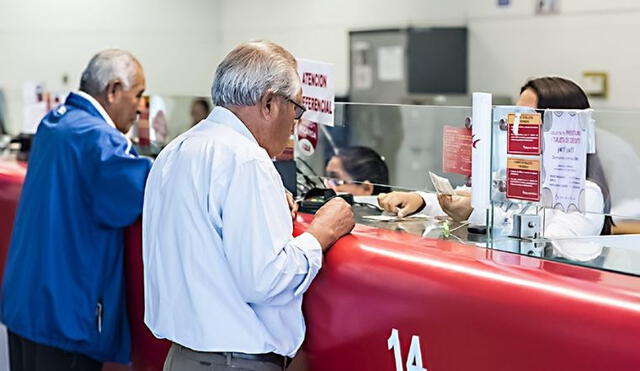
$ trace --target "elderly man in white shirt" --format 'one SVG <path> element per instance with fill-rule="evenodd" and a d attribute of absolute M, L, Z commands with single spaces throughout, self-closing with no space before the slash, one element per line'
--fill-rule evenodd
<path fill-rule="evenodd" d="M 284 149 L 295 123 L 305 110 L 301 105 L 301 87 L 294 57 L 282 47 L 266 40 L 241 44 L 228 54 L 217 68 L 212 89 L 213 102 L 217 106 L 206 119 L 171 142 L 161 153 L 154 164 L 148 179 L 143 212 L 143 245 L 145 300 L 145 322 L 156 337 L 169 339 L 173 344 L 165 362 L 165 370 L 283 370 L 304 339 L 305 325 L 301 309 L 302 296 L 321 267 L 323 251 L 354 227 L 353 214 L 348 204 L 340 199 L 333 199 L 320 209 L 307 232 L 292 239 L 292 219 L 284 186 L 270 159 Z"/>

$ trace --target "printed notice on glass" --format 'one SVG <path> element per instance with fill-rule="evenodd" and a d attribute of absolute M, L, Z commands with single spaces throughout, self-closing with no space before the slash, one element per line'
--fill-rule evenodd
<path fill-rule="evenodd" d="M 530 155 L 540 155 L 541 151 L 541 115 L 538 113 L 516 114 L 512 113 L 507 116 L 508 131 L 507 140 L 507 154 Z"/>
<path fill-rule="evenodd" d="M 536 202 L 540 200 L 540 161 L 535 159 L 507 158 L 507 170 L 506 193 L 507 198 L 521 200 Z"/>
<path fill-rule="evenodd" d="M 334 89 L 335 77 L 333 65 L 326 63 L 307 60 L 297 58 L 298 69 L 298 73 L 301 79 L 303 93 L 302 104 L 307 110 L 302 117 L 303 119 L 323 125 L 334 126 L 334 100 L 335 96 Z"/>
<path fill-rule="evenodd" d="M 585 189 L 586 167 L 587 137 L 587 129 L 590 118 L 590 111 L 572 111 L 546 110 L 544 118 L 545 125 L 544 138 L 543 166 L 545 174 L 542 189 L 544 206 L 559 209 L 565 211 L 576 211 L 585 212 Z"/>
<path fill-rule="evenodd" d="M 447 125 L 443 127 L 443 142 L 442 167 L 444 172 L 459 174 L 467 176 L 471 176 L 472 138 L 471 129 L 464 127 L 457 127 Z"/>

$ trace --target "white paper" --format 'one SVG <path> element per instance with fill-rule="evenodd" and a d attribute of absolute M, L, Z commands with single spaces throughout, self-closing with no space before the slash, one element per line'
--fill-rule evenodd
<path fill-rule="evenodd" d="M 432 183 L 437 193 L 441 194 L 450 195 L 454 195 L 454 190 L 449 180 L 449 179 L 439 176 L 429 170 L 429 176 Z"/>
<path fill-rule="evenodd" d="M 373 73 L 371 65 L 356 65 L 353 69 L 354 76 L 353 77 L 353 88 L 357 90 L 368 90 L 372 88 L 373 84 Z"/>
<path fill-rule="evenodd" d="M 403 217 L 399 217 L 396 215 L 380 214 L 382 215 L 367 215 L 363 216 L 363 219 L 374 221 L 385 222 L 407 221 L 414 220 L 424 220 L 432 218 L 428 215 L 422 214 L 415 214 Z"/>
<path fill-rule="evenodd" d="M 330 126 L 334 126 L 335 94 L 334 89 L 335 81 L 335 77 L 333 65 L 326 63 L 307 60 L 297 58 L 298 72 L 301 79 L 303 94 L 302 103 L 307 109 L 303 116 L 305 120 L 311 121 L 316 123 Z"/>
<path fill-rule="evenodd" d="M 578 111 L 546 110 L 544 118 L 544 128 L 543 138 L 544 142 L 543 163 L 544 180 L 542 185 L 543 205 L 565 211 L 576 211 L 585 212 L 585 193 L 586 159 L 588 137 L 587 134 L 588 120 L 590 116 L 588 111 Z"/>
<path fill-rule="evenodd" d="M 401 81 L 404 77 L 404 48 L 401 46 L 388 46 L 384 47 L 377 48 L 378 76 L 379 80 L 384 81 Z"/>
<path fill-rule="evenodd" d="M 47 98 L 45 92 L 44 84 L 42 83 L 32 81 L 28 81 L 23 84 L 23 118 L 22 133 L 31 134 L 35 134 L 38 126 L 43 117 L 45 116 L 48 111 Z"/>
<path fill-rule="evenodd" d="M 44 117 L 48 111 L 47 110 L 47 104 L 43 102 L 26 105 L 23 108 L 23 122 L 22 133 L 29 134 L 35 134 L 38 126 L 40 122 Z"/>

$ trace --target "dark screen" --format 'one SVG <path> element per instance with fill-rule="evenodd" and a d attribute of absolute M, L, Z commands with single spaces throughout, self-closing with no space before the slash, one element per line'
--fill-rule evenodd
<path fill-rule="evenodd" d="M 409 93 L 422 94 L 467 94 L 467 28 L 424 28 L 422 29 L 409 29 L 408 49 Z"/>

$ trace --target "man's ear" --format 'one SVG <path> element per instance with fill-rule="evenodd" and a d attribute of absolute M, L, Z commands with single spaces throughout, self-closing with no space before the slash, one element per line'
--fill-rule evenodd
<path fill-rule="evenodd" d="M 118 79 L 110 81 L 107 85 L 106 91 L 107 97 L 106 96 L 108 104 L 113 104 L 116 100 L 118 95 L 122 92 L 123 88 L 123 86 L 122 82 Z"/>
<path fill-rule="evenodd" d="M 276 96 L 272 91 L 268 91 L 263 94 L 260 100 L 260 111 L 263 118 L 267 119 L 271 118 L 275 115 L 277 115 L 277 111 L 278 109 L 275 103 Z"/>

